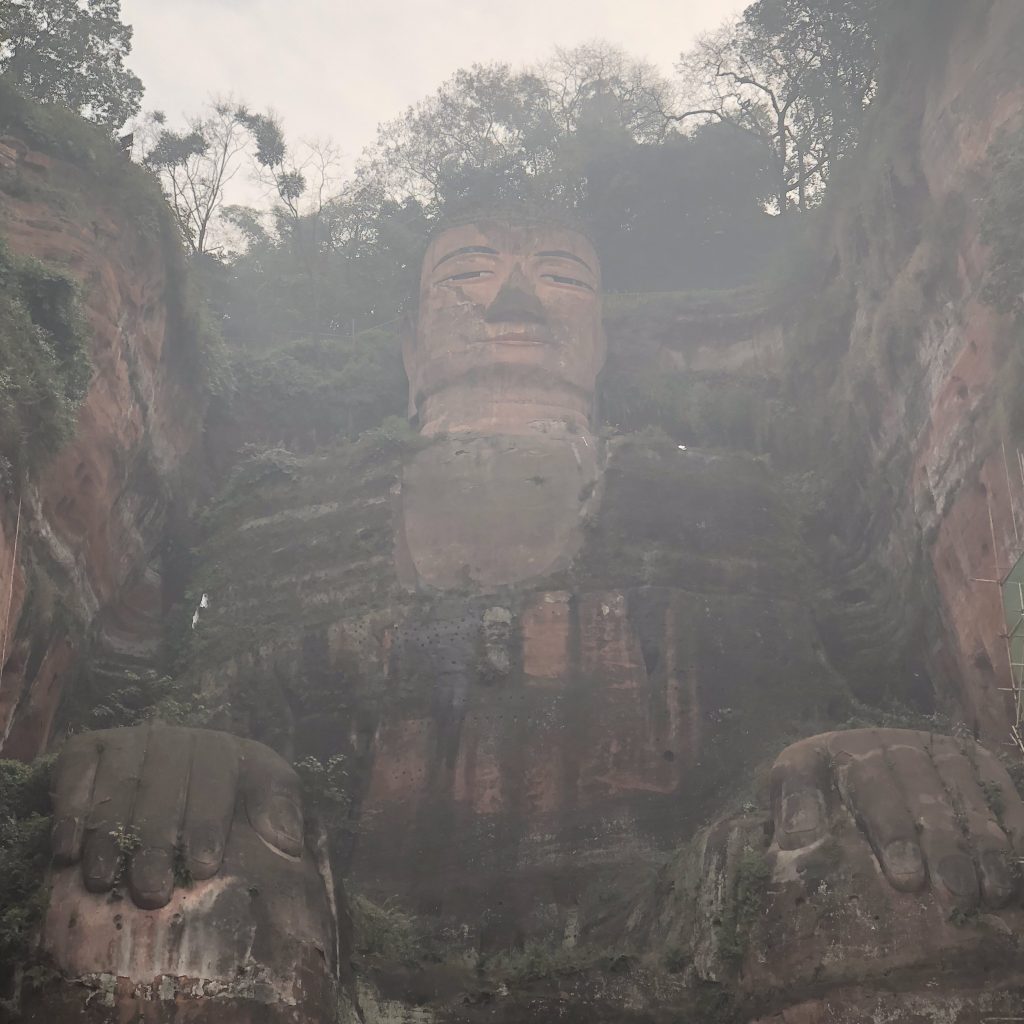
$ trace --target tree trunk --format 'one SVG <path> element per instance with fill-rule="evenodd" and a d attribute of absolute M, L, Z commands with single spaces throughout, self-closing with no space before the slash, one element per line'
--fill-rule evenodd
<path fill-rule="evenodd" d="M 800 211 L 805 212 L 807 207 L 806 202 L 807 186 L 805 160 L 803 152 L 798 148 L 796 153 L 798 164 L 797 168 L 798 178 L 798 202 Z"/>
<path fill-rule="evenodd" d="M 785 118 L 783 114 L 779 114 L 776 127 L 777 151 L 779 164 L 778 171 L 778 196 L 779 214 L 784 217 L 788 211 L 788 188 L 787 169 L 788 149 L 785 126 Z"/>

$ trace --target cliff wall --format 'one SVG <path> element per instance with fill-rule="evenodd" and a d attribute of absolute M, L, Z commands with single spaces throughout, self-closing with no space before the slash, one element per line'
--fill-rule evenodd
<path fill-rule="evenodd" d="M 1016 56 L 1024 42 L 1024 14 L 1018 4 L 997 2 L 910 8 L 894 39 L 867 140 L 836 185 L 823 245 L 817 249 L 819 298 L 808 306 L 789 333 L 784 359 L 790 401 L 798 403 L 812 430 L 809 464 L 819 479 L 806 519 L 807 533 L 830 585 L 827 616 L 833 656 L 856 689 L 876 700 L 891 695 L 911 700 L 930 689 L 973 731 L 996 745 L 1006 741 L 1009 674 L 998 586 L 980 581 L 1000 578 L 1019 556 L 1024 487 L 1016 456 L 1022 440 L 1013 411 L 1019 324 L 987 303 L 984 285 L 991 259 L 982 240 L 982 216 L 995 184 L 991 148 L 1022 122 L 1024 89 Z"/>
<path fill-rule="evenodd" d="M 13 440 L 0 508 L 0 607 L 7 624 L 6 657 L 0 682 L 0 748 L 5 756 L 31 757 L 47 747 L 58 705 L 82 670 L 86 654 L 146 662 L 160 641 L 161 549 L 173 510 L 187 507 L 205 403 L 201 329 L 188 290 L 180 244 L 157 187 L 103 136 L 75 118 L 27 104 L 5 88 L 0 98 L 0 231 L 12 256 L 65 275 L 77 284 L 83 338 L 91 372 L 69 436 L 55 453 L 34 453 L 32 431 Z"/>

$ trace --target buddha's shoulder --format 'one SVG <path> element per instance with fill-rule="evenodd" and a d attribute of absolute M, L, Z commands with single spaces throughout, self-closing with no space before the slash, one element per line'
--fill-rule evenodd
<path fill-rule="evenodd" d="M 803 553 L 798 534 L 800 520 L 787 487 L 766 461 L 743 452 L 698 450 L 669 441 L 629 436 L 612 439 L 605 447 L 595 515 L 589 518 L 585 542 L 575 565 L 576 578 L 581 585 L 663 583 L 697 589 L 739 585 L 742 576 L 752 589 L 762 589 L 769 579 L 775 580 L 768 589 L 788 588 L 803 565 Z"/>

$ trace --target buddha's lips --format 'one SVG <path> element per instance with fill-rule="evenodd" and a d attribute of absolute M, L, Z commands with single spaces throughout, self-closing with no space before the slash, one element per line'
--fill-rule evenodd
<path fill-rule="evenodd" d="M 484 338 L 479 340 L 478 344 L 497 344 L 517 346 L 543 346 L 549 344 L 549 341 L 526 334 L 516 333 L 507 333 L 491 338 Z"/>

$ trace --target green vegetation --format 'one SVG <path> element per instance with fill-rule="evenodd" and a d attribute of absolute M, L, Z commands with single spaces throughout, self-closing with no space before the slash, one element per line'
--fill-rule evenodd
<path fill-rule="evenodd" d="M 87 388 L 90 374 L 84 322 L 80 309 L 77 286 L 68 276 L 35 260 L 16 258 L 0 241 L 0 457 L 22 473 L 34 467 L 63 444 L 73 432 L 77 407 Z"/>
<path fill-rule="evenodd" d="M 397 417 L 385 417 L 378 425 L 362 434 L 354 442 L 341 441 L 307 456 L 297 455 L 285 447 L 250 445 L 243 449 L 220 494 L 204 511 L 201 524 L 207 538 L 222 529 L 232 531 L 237 528 L 236 515 L 244 510 L 256 514 L 261 502 L 294 496 L 293 484 L 298 491 L 327 494 L 319 485 L 318 472 L 347 473 L 345 492 L 357 487 L 361 483 L 371 483 L 380 476 L 372 470 L 378 469 L 378 459 L 392 463 L 379 469 L 397 469 L 396 457 L 422 443 L 405 420 Z M 359 470 L 369 473 L 370 480 L 359 480 Z"/>
<path fill-rule="evenodd" d="M 197 552 L 198 569 L 167 643 L 175 653 L 176 674 L 258 651 L 266 644 L 297 638 L 300 633 L 375 605 L 393 592 L 396 585 L 392 548 L 390 489 L 399 477 L 403 458 L 423 442 L 401 418 L 390 417 L 352 442 L 340 442 L 303 457 L 277 446 L 244 450 L 219 497 L 204 511 L 201 521 L 202 540 Z M 190 616 L 203 593 L 210 594 L 211 608 L 193 631 Z M 239 697 L 258 701 L 262 698 L 251 688 Z M 266 586 L 268 577 L 276 580 L 273 589 Z"/>
<path fill-rule="evenodd" d="M 251 351 L 294 339 L 388 324 L 403 313 L 427 238 L 437 224 L 475 212 L 516 205 L 581 224 L 602 254 L 605 287 L 648 292 L 748 284 L 764 277 L 788 229 L 764 207 L 805 211 L 817 203 L 858 140 L 876 85 L 883 1 L 849 0 L 839 10 L 823 0 L 758 0 L 719 31 L 703 38 L 685 58 L 682 88 L 610 44 L 595 43 L 556 52 L 531 69 L 496 63 L 459 69 L 432 93 L 382 125 L 355 172 L 345 180 L 331 145 L 293 146 L 278 120 L 233 102 L 214 102 L 176 128 L 156 112 L 136 127 L 136 155 L 160 177 L 187 246 L 222 269 L 213 288 L 215 304 L 228 318 L 230 342 Z M 224 184 L 247 168 L 272 199 L 264 208 L 230 206 Z"/>
<path fill-rule="evenodd" d="M 75 728 L 102 729 L 134 726 L 156 718 L 170 724 L 202 726 L 208 724 L 212 713 L 196 697 L 185 680 L 172 678 L 154 671 L 141 673 L 125 672 L 112 676 L 95 670 L 81 678 L 71 695 L 63 715 L 68 724 Z"/>
<path fill-rule="evenodd" d="M 867 704 L 850 695 L 847 699 L 847 717 L 835 727 L 844 730 L 866 728 L 890 728 L 919 730 L 940 735 L 949 735 L 955 731 L 955 726 L 948 716 L 940 712 L 923 712 L 891 698 L 887 702 L 876 704 Z"/>
<path fill-rule="evenodd" d="M 567 947 L 558 943 L 535 941 L 528 941 L 521 949 L 508 951 L 486 958 L 482 966 L 487 973 L 497 979 L 515 984 L 580 973 L 589 967 L 600 966 L 608 970 L 619 972 L 628 967 L 628 958 L 621 958 L 577 947 Z"/>
<path fill-rule="evenodd" d="M 59 104 L 40 103 L 21 93 L 9 79 L 0 75 L 0 134 L 8 134 L 22 141 L 31 148 L 77 167 L 89 180 L 89 206 L 99 199 L 111 200 L 118 210 L 131 217 L 135 227 L 155 234 L 164 223 L 171 228 L 170 237 L 178 244 L 178 235 L 157 181 L 132 163 L 104 130 Z M 67 196 L 61 197 L 62 187 L 74 188 L 73 183 L 63 180 L 49 183 L 5 176 L 0 188 L 45 192 L 55 203 L 65 207 L 71 215 L 83 213 Z"/>
<path fill-rule="evenodd" d="M 953 907 L 949 913 L 947 920 L 957 928 L 963 928 L 978 923 L 979 916 L 979 912 L 977 908 L 967 909 L 960 907 Z"/>
<path fill-rule="evenodd" d="M 332 839 L 343 833 L 351 833 L 352 825 L 349 817 L 352 804 L 352 787 L 347 765 L 347 758 L 340 753 L 323 761 L 309 755 L 294 766 L 302 782 L 305 804 L 321 821 Z"/>
<path fill-rule="evenodd" d="M 677 1020 L 676 1024 L 691 1024 L 691 1021 L 698 1021 L 702 1024 L 732 1024 L 743 1019 L 734 995 L 730 989 L 718 983 L 708 982 L 699 982 L 696 989 L 695 1017 Z"/>
<path fill-rule="evenodd" d="M 613 331 L 617 326 L 634 330 L 641 326 L 644 333 L 664 331 L 691 322 L 714 325 L 719 322 L 725 325 L 740 323 L 762 316 L 777 298 L 776 291 L 761 282 L 730 287 L 716 287 L 654 292 L 604 291 L 604 319 Z"/>
<path fill-rule="evenodd" d="M 605 43 L 558 51 L 533 69 L 494 64 L 462 68 L 425 98 L 382 126 L 354 174 L 338 183 L 341 169 L 330 146 L 291 146 L 282 125 L 268 114 L 254 114 L 241 104 L 216 102 L 175 128 L 161 115 L 151 115 L 136 133 L 136 153 L 160 178 L 187 246 L 210 261 L 214 306 L 226 316 L 228 342 L 251 352 L 298 338 L 328 336 L 389 324 L 405 313 L 428 236 L 441 223 L 498 208 L 523 208 L 582 226 L 601 253 L 605 288 L 646 292 L 746 286 L 765 277 L 790 228 L 764 209 L 773 196 L 782 209 L 809 209 L 821 195 L 837 161 L 853 147 L 875 86 L 875 0 L 857 0 L 838 26 L 828 5 L 816 0 L 761 0 L 724 30 L 730 52 L 774 88 L 795 91 L 781 128 L 759 86 L 745 83 L 704 103 L 689 93 L 678 103 L 671 83 L 650 66 Z M 247 169 L 272 198 L 266 208 L 230 206 L 225 197 L 225 182 Z M 775 82 L 779 53 L 798 61 L 799 81 Z M 703 85 L 714 88 L 723 81 L 705 69 Z"/>
<path fill-rule="evenodd" d="M 1004 828 L 1004 817 L 1006 809 L 1006 796 L 1001 786 L 996 781 L 988 779 L 979 783 L 988 806 L 994 818 L 1000 826 Z"/>
<path fill-rule="evenodd" d="M 997 394 L 998 409 L 1004 433 L 1011 437 L 1024 437 L 1024 288 L 1021 283 L 1024 279 L 1024 127 L 1004 133 L 991 147 L 987 158 L 992 175 L 981 201 L 981 238 L 989 250 L 982 294 L 986 302 L 998 311 L 1013 316 L 1015 336 L 1001 370 Z"/>
<path fill-rule="evenodd" d="M 692 962 L 692 956 L 689 951 L 678 945 L 674 944 L 663 951 L 661 961 L 664 968 L 670 974 L 682 973 Z"/>
<path fill-rule="evenodd" d="M 772 197 L 781 215 L 792 205 L 804 210 L 830 180 L 839 159 L 853 148 L 859 136 L 866 109 L 875 92 L 884 3 L 874 0 L 847 0 L 840 6 L 829 0 L 755 0 L 734 23 L 700 37 L 696 46 L 682 57 L 681 69 L 696 86 L 688 100 L 698 116 L 710 116 L 761 139 L 772 155 Z"/>
<path fill-rule="evenodd" d="M 795 410 L 783 394 L 782 382 L 771 374 L 758 372 L 754 359 L 746 372 L 729 371 L 707 372 L 688 365 L 698 354 L 692 339 L 709 348 L 720 338 L 726 341 L 756 335 L 760 324 L 777 312 L 784 290 L 763 284 L 733 288 L 644 294 L 612 293 L 605 298 L 605 323 L 610 345 L 608 367 L 602 378 L 600 405 L 603 420 L 617 431 L 631 434 L 656 429 L 666 439 L 706 448 L 730 448 L 762 453 L 784 449 L 794 428 Z"/>
<path fill-rule="evenodd" d="M 359 434 L 379 426 L 387 416 L 400 416 L 405 410 L 407 386 L 401 359 L 399 335 L 379 329 L 362 332 L 353 337 L 300 339 L 259 354 L 236 354 L 234 365 L 235 388 L 232 405 L 239 419 L 254 426 L 250 434 L 308 450 L 346 438 L 354 440 Z"/>
<path fill-rule="evenodd" d="M 127 858 L 141 846 L 141 839 L 137 828 L 131 825 L 118 825 L 110 833 L 122 858 Z"/>
<path fill-rule="evenodd" d="M 1018 757 L 1000 753 L 1000 759 L 1006 769 L 1017 795 L 1024 799 L 1024 762 Z"/>
<path fill-rule="evenodd" d="M 188 862 L 187 852 L 183 843 L 177 843 L 173 850 L 173 869 L 174 887 L 179 888 L 191 888 L 195 880 Z"/>
<path fill-rule="evenodd" d="M 983 294 L 986 300 L 1001 312 L 1024 316 L 1024 195 L 1024 128 L 1004 134 L 993 146 L 987 156 L 992 178 L 981 205 L 981 238 L 989 248 L 987 268 Z"/>
<path fill-rule="evenodd" d="M 649 361 L 638 360 L 616 367 L 616 372 L 607 376 L 602 393 L 602 412 L 606 422 L 627 433 L 653 428 L 662 430 L 667 438 L 706 448 L 736 448 L 753 452 L 763 452 L 771 448 L 775 425 L 786 415 L 788 408 L 779 396 L 778 382 L 771 379 L 668 371 Z"/>
<path fill-rule="evenodd" d="M 762 852 L 746 847 L 739 857 L 733 878 L 731 892 L 727 898 L 718 932 L 720 954 L 725 961 L 734 965 L 739 965 L 746 953 L 751 930 L 764 904 L 771 875 L 769 866 Z"/>
<path fill-rule="evenodd" d="M 32 936 L 45 908 L 46 896 L 44 877 L 49 858 L 50 809 L 48 788 L 53 759 L 45 758 L 30 764 L 0 759 L 0 986 L 6 981 L 12 970 L 29 955 Z"/>
<path fill-rule="evenodd" d="M 353 926 L 353 944 L 356 951 L 367 956 L 376 956 L 392 961 L 411 964 L 419 961 L 423 951 L 423 938 L 414 918 L 392 906 L 376 904 L 364 896 L 356 895 L 350 899 L 349 907 Z"/>
<path fill-rule="evenodd" d="M 114 886 L 115 892 L 124 881 L 127 876 L 132 855 L 140 848 L 142 841 L 138 828 L 131 824 L 117 824 L 109 834 L 113 840 L 118 853 L 118 864 L 114 880 Z"/>
<path fill-rule="evenodd" d="M 179 372 L 190 384 L 209 397 L 227 396 L 235 386 L 233 372 L 219 322 L 209 304 L 206 287 L 194 264 L 187 261 L 177 236 L 169 222 L 169 216 L 165 216 L 161 234 L 168 277 L 168 285 L 165 297 L 168 313 L 168 334 L 173 343 L 169 351 L 170 360 L 180 360 Z"/>

